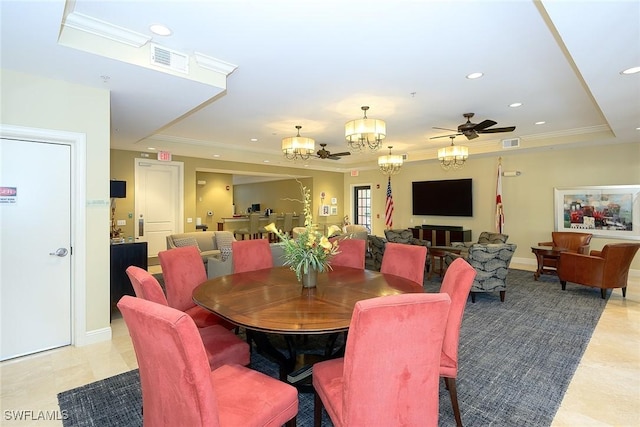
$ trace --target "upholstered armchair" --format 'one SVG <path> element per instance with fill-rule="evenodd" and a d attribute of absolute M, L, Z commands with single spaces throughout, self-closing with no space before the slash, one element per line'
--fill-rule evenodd
<path fill-rule="evenodd" d="M 460 256 L 466 258 L 468 254 L 468 248 L 475 244 L 493 244 L 506 243 L 508 239 L 508 235 L 499 233 L 483 231 L 480 235 L 477 242 L 451 242 L 451 246 L 454 247 L 461 248 Z"/>
<path fill-rule="evenodd" d="M 570 253 L 571 252 L 589 255 L 590 241 L 593 235 L 589 233 L 573 232 L 552 232 L 552 241 L 546 242 L 539 242 L 538 246 L 549 246 L 563 248 L 567 249 Z"/>
<path fill-rule="evenodd" d="M 606 244 L 601 251 L 592 250 L 589 255 L 570 252 L 561 252 L 557 270 L 562 289 L 566 290 L 566 283 L 569 282 L 601 289 L 601 298 L 606 299 L 606 289 L 622 288 L 623 299 L 626 295 L 626 290 L 630 265 L 636 253 L 640 247 L 640 243 Z"/>
<path fill-rule="evenodd" d="M 375 235 L 370 234 L 367 238 L 368 242 L 368 245 L 372 260 L 372 266 L 374 270 L 379 271 L 381 267 L 386 241 L 387 240 L 383 238 Z"/>
<path fill-rule="evenodd" d="M 509 243 L 487 244 L 481 244 L 477 243 L 470 246 L 469 251 L 466 261 L 476 270 L 477 274 L 471 288 L 471 297 L 473 304 L 475 301 L 475 294 L 479 292 L 499 292 L 501 302 L 504 302 L 507 284 L 506 279 L 509 265 L 518 245 Z"/>

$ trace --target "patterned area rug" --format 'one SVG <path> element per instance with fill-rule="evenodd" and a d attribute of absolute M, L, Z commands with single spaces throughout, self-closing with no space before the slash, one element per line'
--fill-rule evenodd
<path fill-rule="evenodd" d="M 508 286 L 505 303 L 501 303 L 497 294 L 479 294 L 475 305 L 468 301 L 461 331 L 460 364 L 457 387 L 464 426 L 549 426 L 555 414 L 606 303 L 600 296 L 599 290 L 568 283 L 566 291 L 561 291 L 557 277 L 545 276 L 534 282 L 532 272 L 510 269 L 508 277 Z M 69 416 L 63 426 L 142 426 L 140 385 L 137 371 L 132 371 L 58 394 L 59 405 Z M 298 426 L 313 426 L 313 394 L 301 393 Z M 440 426 L 455 425 L 448 393 L 441 384 L 440 393 Z M 251 365 L 254 369 L 277 377 L 277 367 L 274 363 L 254 352 Z M 439 278 L 434 278 L 424 286 L 427 292 L 438 292 L 440 285 Z M 324 426 L 331 426 L 331 422 L 325 417 Z M 309 348 L 315 344 L 310 340 Z"/>

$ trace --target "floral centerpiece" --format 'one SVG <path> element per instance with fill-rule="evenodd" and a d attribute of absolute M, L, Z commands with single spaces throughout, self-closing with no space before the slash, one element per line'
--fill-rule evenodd
<path fill-rule="evenodd" d="M 327 236 L 324 235 L 315 228 L 313 224 L 313 219 L 311 211 L 311 201 L 310 190 L 302 185 L 303 201 L 303 212 L 305 220 L 305 229 L 294 238 L 283 232 L 277 229 L 274 223 L 269 224 L 264 228 L 269 232 L 276 234 L 281 240 L 284 250 L 285 265 L 289 265 L 291 270 L 295 271 L 297 278 L 305 284 L 304 278 L 309 275 L 314 275 L 318 272 L 323 272 L 330 269 L 330 258 L 334 255 L 338 253 L 338 241 L 330 242 L 327 238 L 341 229 L 337 226 L 333 225 L 329 227 Z M 314 282 L 308 286 L 314 286 L 315 282 L 312 276 L 311 279 Z"/>

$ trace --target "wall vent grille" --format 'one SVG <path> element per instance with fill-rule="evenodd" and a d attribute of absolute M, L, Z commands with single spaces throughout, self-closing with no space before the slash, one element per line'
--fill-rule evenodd
<path fill-rule="evenodd" d="M 508 139 L 503 139 L 502 142 L 502 148 L 504 149 L 519 148 L 520 146 L 520 138 L 512 138 Z"/>

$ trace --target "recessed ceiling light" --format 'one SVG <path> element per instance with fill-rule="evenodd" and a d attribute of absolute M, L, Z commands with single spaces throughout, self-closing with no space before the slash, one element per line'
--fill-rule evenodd
<path fill-rule="evenodd" d="M 514 108 L 522 106 L 522 103 L 518 102 L 514 103 L 513 103 L 508 106 Z"/>
<path fill-rule="evenodd" d="M 473 72 L 475 73 L 471 73 L 466 76 L 467 79 L 475 79 L 479 78 L 483 76 L 483 73 L 481 72 Z"/>
<path fill-rule="evenodd" d="M 172 34 L 172 32 L 169 28 L 164 25 L 160 24 L 151 24 L 149 28 L 151 32 L 157 35 L 162 36 L 168 36 Z"/>
<path fill-rule="evenodd" d="M 156 148 L 154 147 L 148 147 L 148 150 L 156 150 Z"/>
<path fill-rule="evenodd" d="M 252 142 L 256 142 L 259 140 L 256 138 L 251 138 L 250 141 Z"/>
<path fill-rule="evenodd" d="M 632 67 L 624 70 L 620 72 L 621 74 L 628 75 L 638 73 L 640 72 L 640 66 L 635 66 L 637 67 Z"/>
<path fill-rule="evenodd" d="M 220 154 L 214 154 L 213 157 L 215 158 L 219 158 L 220 156 Z"/>
<path fill-rule="evenodd" d="M 640 131 L 640 127 L 638 127 L 635 129 Z"/>
<path fill-rule="evenodd" d="M 268 160 L 263 160 L 263 163 L 270 163 L 270 161 Z"/>
<path fill-rule="evenodd" d="M 539 121 L 534 123 L 536 124 L 534 125 L 542 125 L 546 123 L 545 121 Z"/>

